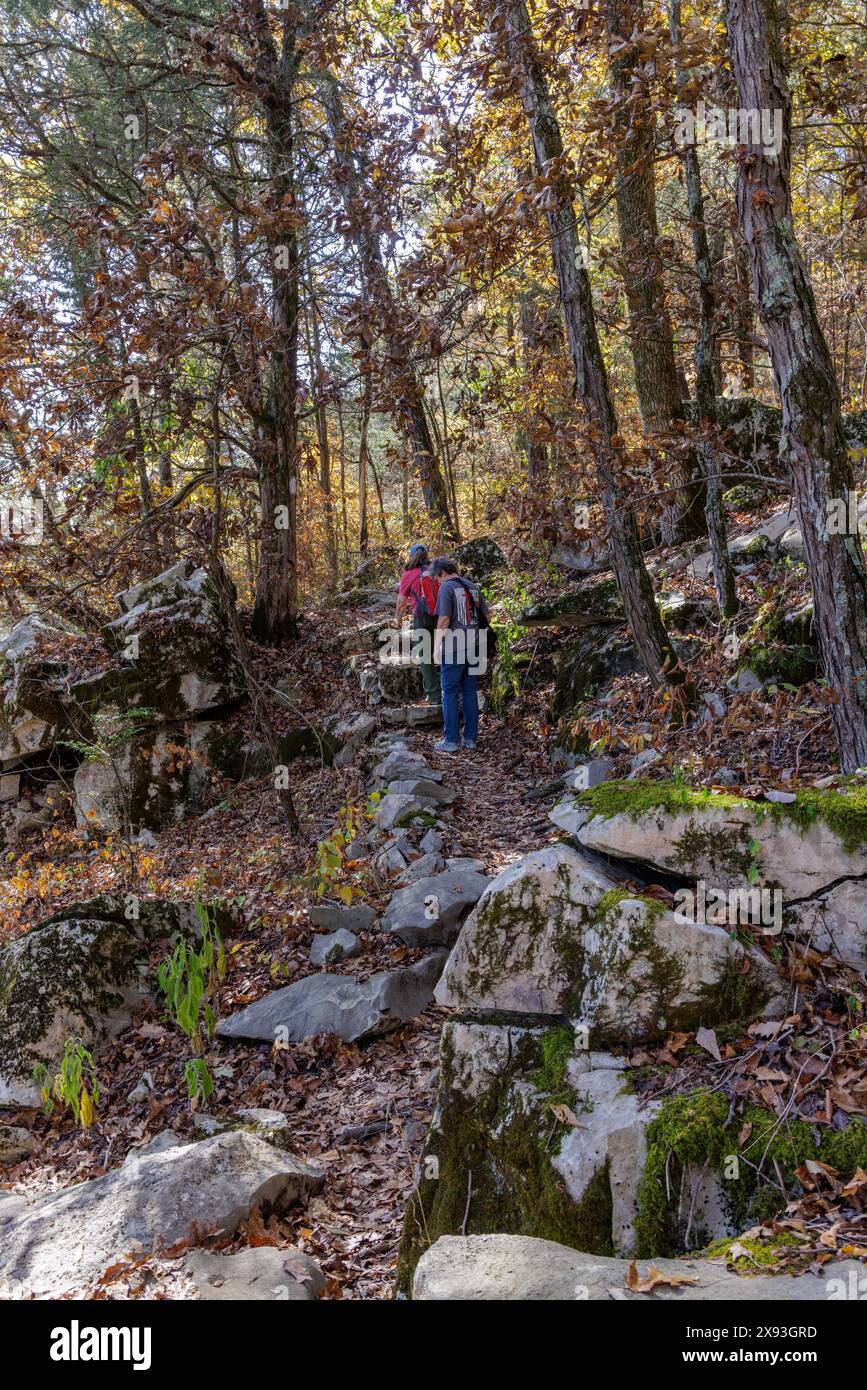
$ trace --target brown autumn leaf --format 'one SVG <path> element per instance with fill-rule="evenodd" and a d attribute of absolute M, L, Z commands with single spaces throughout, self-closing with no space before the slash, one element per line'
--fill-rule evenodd
<path fill-rule="evenodd" d="M 551 1112 L 559 1122 L 574 1128 L 586 1129 L 588 1127 L 579 1122 L 573 1110 L 567 1105 L 563 1103 L 555 1103 L 550 1105 Z"/>
<path fill-rule="evenodd" d="M 696 1277 L 663 1272 L 651 1264 L 647 1265 L 647 1271 L 643 1277 L 639 1274 L 636 1260 L 632 1260 L 624 1279 L 624 1286 L 635 1293 L 650 1293 L 656 1288 L 662 1286 L 675 1287 L 693 1285 L 699 1283 Z"/>

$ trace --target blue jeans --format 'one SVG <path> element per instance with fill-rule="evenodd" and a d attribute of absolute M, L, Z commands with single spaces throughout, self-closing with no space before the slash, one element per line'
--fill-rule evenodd
<path fill-rule="evenodd" d="M 460 744 L 459 706 L 462 706 L 464 726 L 463 733 L 465 741 L 477 740 L 478 724 L 478 679 L 476 666 L 465 662 L 442 662 L 440 672 L 444 719 L 444 735 L 446 742 Z"/>

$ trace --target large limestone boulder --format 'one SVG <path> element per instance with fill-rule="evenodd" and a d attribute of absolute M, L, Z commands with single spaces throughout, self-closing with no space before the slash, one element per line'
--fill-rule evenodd
<path fill-rule="evenodd" d="M 611 1054 L 586 1050 L 586 1034 L 559 1021 L 503 1023 L 466 1018 L 447 1022 L 441 1041 L 441 1068 L 435 1108 L 406 1215 L 399 1262 L 399 1286 L 408 1294 L 418 1257 L 442 1234 L 504 1232 L 554 1239 L 589 1254 L 655 1258 L 703 1248 L 707 1243 L 733 1236 L 780 1209 L 797 1193 L 805 1159 L 814 1158 L 840 1171 L 853 1171 L 867 1156 L 867 1126 L 855 1118 L 845 1133 L 828 1128 L 818 1138 L 814 1126 L 794 1118 L 783 1132 L 775 1113 L 748 1103 L 738 1110 L 722 1092 L 704 1089 L 667 1097 L 643 1098 L 626 1063 Z M 770 1186 L 757 1175 L 763 1154 L 778 1177 L 780 1186 Z"/>
<path fill-rule="evenodd" d="M 0 1281 L 15 1281 L 25 1292 L 52 1297 L 81 1288 L 98 1279 L 108 1267 L 135 1249 L 155 1252 L 206 1231 L 214 1238 L 231 1236 L 254 1209 L 279 1214 L 319 1191 L 325 1178 L 321 1170 L 241 1130 L 189 1144 L 174 1144 L 161 1150 L 132 1154 L 122 1166 L 101 1177 L 38 1200 L 4 1224 L 0 1253 Z"/>
<path fill-rule="evenodd" d="M 97 833 L 148 830 L 157 831 L 205 809 L 214 779 L 208 759 L 209 742 L 214 736 L 214 726 L 203 721 L 187 725 L 154 725 L 143 729 L 104 757 L 84 761 L 75 772 L 74 781 L 76 824 Z"/>
<path fill-rule="evenodd" d="M 394 893 L 382 918 L 382 928 L 410 945 L 448 945 L 457 937 L 462 919 L 484 893 L 490 882 L 487 876 L 472 869 L 451 869 L 444 872 L 419 878 Z"/>
<path fill-rule="evenodd" d="M 49 659 L 40 652 L 45 643 L 55 643 L 68 634 L 68 629 L 55 618 L 31 615 L 16 623 L 0 641 L 0 768 L 12 767 L 21 759 L 50 748 L 62 737 L 82 739 L 90 733 L 88 718 L 70 697 L 65 663 L 55 657 Z"/>
<path fill-rule="evenodd" d="M 413 1285 L 414 1301 L 610 1301 L 614 1289 L 625 1301 L 818 1301 L 846 1297 L 845 1289 L 862 1287 L 863 1267 L 857 1260 L 836 1260 L 824 1266 L 818 1274 L 742 1276 L 717 1259 L 653 1259 L 652 1264 L 658 1279 L 648 1278 L 651 1272 L 647 1262 L 638 1263 L 634 1277 L 651 1292 L 632 1291 L 629 1286 L 632 1276 L 628 1260 L 587 1254 L 549 1240 L 504 1234 L 441 1237 L 420 1260 Z"/>
<path fill-rule="evenodd" d="M 148 944 L 156 939 L 173 937 L 177 933 L 193 936 L 198 932 L 197 918 L 189 905 L 101 899 L 68 908 L 0 948 L 0 1105 L 27 1106 L 38 1103 L 38 1090 L 32 1078 L 33 1067 L 40 1062 L 51 1068 L 59 1064 L 67 1037 L 79 1036 L 89 1047 L 119 1034 L 151 994 L 154 984 L 148 965 Z M 224 929 L 232 927 L 225 917 L 220 918 Z"/>
<path fill-rule="evenodd" d="M 409 656 L 399 653 L 393 656 L 388 655 L 376 663 L 376 688 L 381 699 L 392 704 L 401 704 L 421 698 L 423 691 L 421 678 L 420 665 Z"/>
<path fill-rule="evenodd" d="M 374 820 L 378 829 L 385 832 L 407 826 L 417 819 L 433 821 L 436 817 L 438 802 L 427 796 L 418 794 L 388 793 L 379 803 L 376 809 Z"/>
<path fill-rule="evenodd" d="M 747 950 L 721 928 L 684 922 L 653 898 L 639 898 L 619 887 L 570 845 L 560 844 L 534 852 L 509 867 L 489 886 L 465 924 L 435 993 L 439 1004 L 466 1009 L 569 1017 L 587 1028 L 593 1046 L 661 1039 L 670 1028 L 691 1029 L 782 1008 L 786 997 L 775 966 L 758 950 Z"/>
<path fill-rule="evenodd" d="M 497 542 L 492 537 L 479 537 L 459 545 L 451 552 L 462 573 L 477 580 L 484 580 L 496 571 L 505 567 L 507 563 L 506 557 Z"/>
<path fill-rule="evenodd" d="M 121 658 L 121 674 L 118 680 L 117 703 L 125 707 L 146 706 L 157 710 L 166 719 L 177 719 L 236 702 L 246 691 L 244 677 L 228 638 L 221 598 L 206 571 L 184 560 L 153 579 L 147 580 L 116 596 L 122 614 L 103 629 L 105 639 Z"/>
<path fill-rule="evenodd" d="M 433 988 L 442 968 L 445 953 L 438 952 L 426 957 L 409 967 L 378 973 L 363 981 L 353 977 L 327 973 L 309 976 L 262 998 L 222 1022 L 217 1028 L 218 1036 L 274 1042 L 292 1042 L 323 1034 L 335 1034 L 347 1042 L 360 1042 L 392 1031 L 424 1010 L 433 1001 Z"/>
<path fill-rule="evenodd" d="M 630 1256 L 640 1253 L 642 1194 L 648 1150 L 647 1131 L 663 1109 L 659 1101 L 642 1102 L 621 1062 L 610 1054 L 583 1050 L 584 1035 L 559 1022 L 538 1026 L 455 1020 L 445 1024 L 441 1044 L 441 1071 L 435 1109 L 420 1166 L 420 1180 L 407 1208 L 400 1260 L 400 1281 L 406 1291 L 417 1256 L 442 1233 L 500 1231 L 553 1236 L 589 1252 Z M 669 1211 L 665 1196 L 654 1188 L 649 1209 L 663 1208 L 665 1238 L 671 1245 L 700 1243 L 733 1233 L 719 1178 L 711 1166 L 672 1160 L 673 1188 Z"/>
<path fill-rule="evenodd" d="M 724 889 L 742 887 L 754 881 L 781 889 L 786 901 L 813 896 L 839 880 L 867 875 L 867 789 L 863 785 L 837 791 L 812 790 L 798 793 L 795 803 L 761 802 L 656 782 L 636 781 L 630 783 L 610 782 L 559 802 L 551 814 L 552 821 L 587 848 L 657 867 L 685 879 L 701 880 Z"/>

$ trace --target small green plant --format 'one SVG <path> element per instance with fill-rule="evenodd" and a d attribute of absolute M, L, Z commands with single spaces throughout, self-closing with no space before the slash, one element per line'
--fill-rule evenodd
<path fill-rule="evenodd" d="M 92 1055 L 79 1037 L 66 1039 L 59 1071 L 52 1080 L 48 1068 L 41 1062 L 33 1067 L 33 1080 L 39 1088 L 45 1115 L 53 1113 L 55 1099 L 72 1109 L 75 1122 L 86 1129 L 96 1122 L 100 1097 L 100 1087 Z"/>
<path fill-rule="evenodd" d="M 190 1041 L 194 1056 L 185 1066 L 185 1076 L 189 1098 L 194 1105 L 201 1101 L 205 1103 L 215 1088 L 203 1056 L 206 1042 L 212 1038 L 216 1024 L 216 1018 L 210 1001 L 220 980 L 225 976 L 226 960 L 224 947 L 219 928 L 211 923 L 207 907 L 197 898 L 193 906 L 201 931 L 201 940 L 198 947 L 182 938 L 158 967 L 157 976 L 159 985 L 167 1004 L 168 1014 Z"/>
<path fill-rule="evenodd" d="M 214 1083 L 207 1065 L 203 1058 L 191 1058 L 185 1065 L 184 1073 L 189 1100 L 194 1108 L 200 1102 L 205 1106 L 214 1090 Z"/>
<path fill-rule="evenodd" d="M 331 835 L 317 843 L 315 861 L 312 873 L 313 888 L 319 897 L 329 893 L 335 894 L 346 906 L 351 903 L 355 894 L 353 884 L 346 877 L 346 849 L 358 836 L 365 823 L 373 820 L 382 795 L 381 791 L 374 791 L 364 806 L 354 803 L 341 807 L 337 815 L 337 823 Z"/>
<path fill-rule="evenodd" d="M 198 949 L 183 939 L 177 942 L 172 952 L 158 967 L 158 982 L 171 1016 L 191 1042 L 196 1056 L 200 1056 L 204 1049 L 204 1040 L 212 1037 L 216 1021 L 210 1001 L 218 980 L 225 976 L 225 952 L 219 929 L 211 926 L 207 910 L 197 901 L 195 907 L 202 931 L 201 944 Z"/>

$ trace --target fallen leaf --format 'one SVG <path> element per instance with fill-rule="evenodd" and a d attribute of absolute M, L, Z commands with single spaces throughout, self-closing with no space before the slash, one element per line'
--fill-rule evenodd
<path fill-rule="evenodd" d="M 550 1104 L 550 1110 L 557 1120 L 572 1127 L 585 1129 L 587 1127 L 580 1123 L 572 1110 L 568 1105 L 561 1103 Z"/>
<path fill-rule="evenodd" d="M 715 1032 L 714 1030 L 702 1027 L 697 1030 L 695 1037 L 696 1043 L 717 1060 L 721 1061 L 719 1047 Z"/>
<path fill-rule="evenodd" d="M 637 1262 L 633 1259 L 624 1279 L 625 1287 L 634 1292 L 647 1293 L 660 1286 L 678 1287 L 688 1285 L 694 1285 L 699 1282 L 695 1277 L 670 1273 L 664 1273 L 651 1264 L 648 1265 L 646 1273 L 643 1277 L 638 1273 Z"/>

